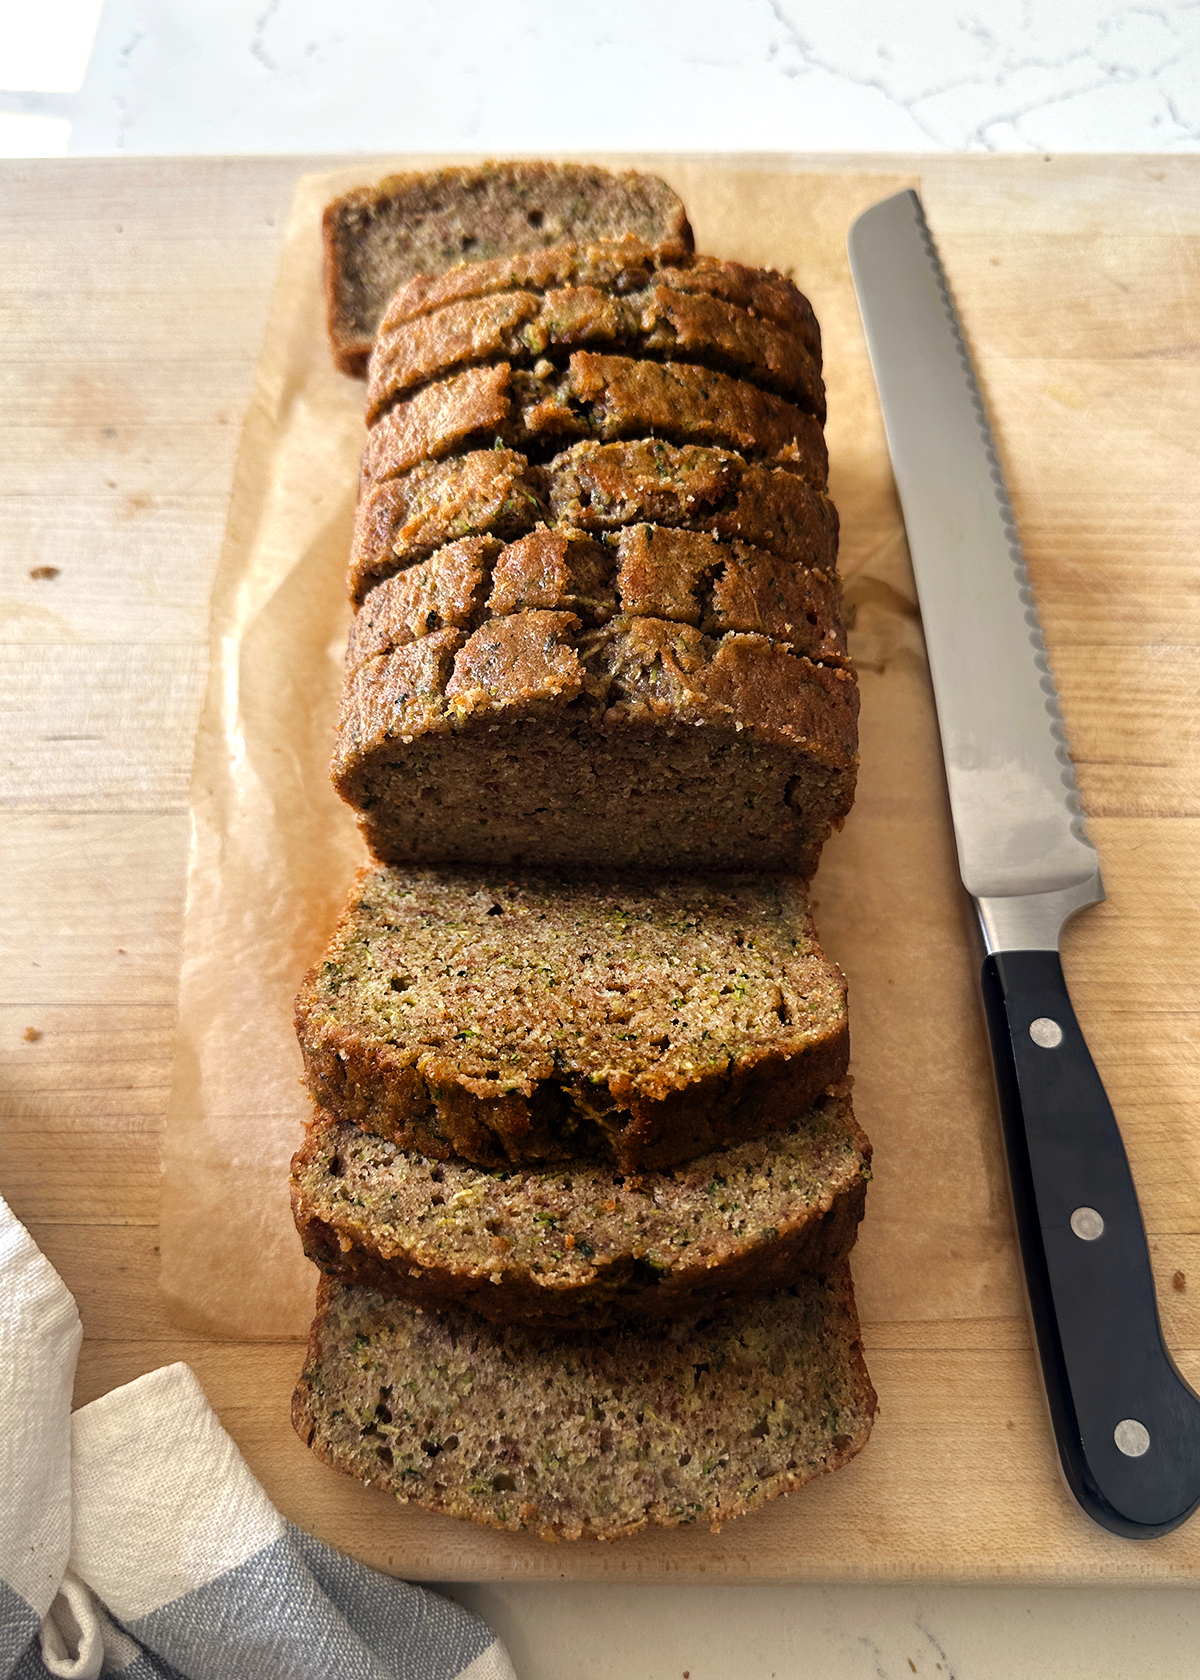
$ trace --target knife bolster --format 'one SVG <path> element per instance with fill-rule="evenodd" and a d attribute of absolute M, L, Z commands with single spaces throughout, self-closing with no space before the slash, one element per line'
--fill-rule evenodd
<path fill-rule="evenodd" d="M 1057 951 L 1062 927 L 1079 911 L 1104 900 L 1104 889 L 1098 867 L 1086 880 L 1054 891 L 994 897 L 974 896 L 975 903 L 986 954 L 990 956 L 1004 951 Z"/>

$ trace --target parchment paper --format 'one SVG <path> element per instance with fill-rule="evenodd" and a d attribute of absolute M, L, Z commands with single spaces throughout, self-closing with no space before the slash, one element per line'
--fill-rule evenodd
<path fill-rule="evenodd" d="M 213 603 L 210 681 L 196 747 L 192 800 L 194 826 L 174 1077 L 164 1148 L 162 1284 L 174 1322 L 200 1334 L 256 1341 L 306 1336 L 316 1273 L 302 1257 L 288 1211 L 287 1170 L 307 1108 L 291 1019 L 294 991 L 328 936 L 362 852 L 353 820 L 326 780 L 349 612 L 345 587 L 365 388 L 333 370 L 325 342 L 318 229 L 323 202 L 366 177 L 361 166 L 299 183 L 242 446 Z M 847 226 L 862 208 L 916 181 L 895 175 L 810 175 L 666 159 L 658 166 L 687 203 L 699 250 L 792 271 L 823 324 L 832 492 L 842 518 L 841 562 L 862 689 L 861 768 L 857 803 L 842 834 L 829 843 L 813 891 L 822 942 L 848 974 L 856 1109 L 875 1146 L 875 1177 L 853 1266 L 864 1323 L 1014 1315 L 1021 1305 L 986 1051 L 977 1010 L 915 596 L 881 423 L 845 256 Z"/>

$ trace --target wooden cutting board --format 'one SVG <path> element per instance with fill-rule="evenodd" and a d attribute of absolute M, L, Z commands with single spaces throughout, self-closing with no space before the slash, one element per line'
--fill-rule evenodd
<path fill-rule="evenodd" d="M 85 1322 L 78 1403 L 172 1359 L 187 1359 L 274 1501 L 294 1520 L 381 1567 L 422 1578 L 712 1578 L 1194 1581 L 1200 1562 L 1200 1526 L 1139 1546 L 1104 1535 L 1079 1516 L 1058 1483 L 1010 1249 L 1003 1247 L 986 1312 L 968 1300 L 911 1322 L 867 1314 L 864 1334 L 882 1408 L 872 1445 L 846 1472 L 721 1533 L 652 1533 L 615 1546 L 549 1547 L 410 1511 L 325 1470 L 300 1449 L 285 1420 L 300 1350 L 292 1343 L 224 1343 L 172 1329 L 158 1296 L 159 1139 L 172 1072 L 192 743 L 205 677 L 209 594 L 291 192 L 297 177 L 327 159 L 19 163 L 4 166 L 0 547 L 8 726 L 0 756 L 0 924 L 5 950 L 0 1008 L 0 1188 L 74 1291 Z M 1123 1126 L 1151 1240 L 1167 1337 L 1186 1376 L 1200 1385 L 1198 952 L 1200 587 L 1194 556 L 1200 531 L 1200 159 L 661 159 L 646 164 L 706 192 L 733 191 L 746 161 L 794 174 L 918 176 L 993 410 L 1110 900 L 1070 930 L 1064 957 L 1077 1006 Z M 881 764 L 863 797 L 902 797 L 905 765 Z M 945 1022 L 946 1062 L 979 1052 L 976 1028 Z M 910 1162 L 908 1204 L 888 1212 L 921 1230 L 920 1169 Z M 897 1013 L 859 1007 L 856 1034 L 893 1031 Z M 846 533 L 860 557 L 874 538 L 866 517 Z M 857 501 L 849 451 L 840 465 L 843 505 Z M 912 1078 L 897 1040 L 896 1079 Z"/>

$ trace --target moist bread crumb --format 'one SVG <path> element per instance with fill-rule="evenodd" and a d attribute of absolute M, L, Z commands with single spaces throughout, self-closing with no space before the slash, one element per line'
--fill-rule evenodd
<path fill-rule="evenodd" d="M 364 870 L 324 957 L 309 974 L 297 1000 L 296 1022 L 310 1095 L 326 1113 L 435 1158 L 461 1157 L 487 1167 L 598 1154 L 627 1171 L 676 1163 L 792 1120 L 844 1074 L 849 1053 L 844 979 L 819 949 L 802 886 L 785 877 L 584 878 L 429 868 Z"/>
<path fill-rule="evenodd" d="M 867 1443 L 877 1404 L 864 1361 L 849 1268 L 843 1263 L 829 1278 L 805 1277 L 771 1296 L 683 1321 L 572 1332 L 492 1324 L 464 1310 L 429 1313 L 364 1289 L 322 1278 L 307 1357 L 293 1400 L 292 1421 L 302 1440 L 325 1462 L 407 1502 L 507 1531 L 530 1531 L 544 1539 L 619 1538 L 650 1524 L 672 1527 L 699 1521 L 716 1528 L 847 1463 Z"/>
<path fill-rule="evenodd" d="M 802 1272 L 828 1273 L 851 1249 L 863 1210 L 871 1147 L 855 1123 L 847 1088 L 840 1086 L 789 1122 L 751 1141 L 729 1146 L 666 1170 L 624 1175 L 605 1162 L 578 1158 L 551 1169 L 526 1167 L 489 1172 L 460 1161 L 436 1162 L 329 1118 L 314 1121 L 292 1167 L 293 1211 L 306 1254 L 328 1274 L 430 1308 L 465 1305 L 494 1322 L 539 1322 L 580 1326 L 685 1315 L 781 1288 Z"/>

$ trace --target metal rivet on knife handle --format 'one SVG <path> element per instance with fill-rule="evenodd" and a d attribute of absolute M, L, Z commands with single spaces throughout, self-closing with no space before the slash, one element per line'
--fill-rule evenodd
<path fill-rule="evenodd" d="M 1048 1017 L 1039 1017 L 1030 1023 L 1029 1034 L 1034 1043 L 1044 1049 L 1057 1048 L 1062 1042 L 1064 1034 L 1058 1022 Z"/>
<path fill-rule="evenodd" d="M 1143 1456 L 1148 1450 L 1150 1445 L 1150 1434 L 1140 1421 L 1133 1419 L 1123 1419 L 1114 1429 L 1114 1441 L 1119 1450 L 1127 1457 L 1135 1458 Z"/>
<path fill-rule="evenodd" d="M 1102 1235 L 1105 1227 L 1103 1217 L 1094 1209 L 1087 1206 L 1076 1208 L 1070 1217 L 1070 1226 L 1075 1235 L 1083 1241 L 1094 1241 Z"/>

